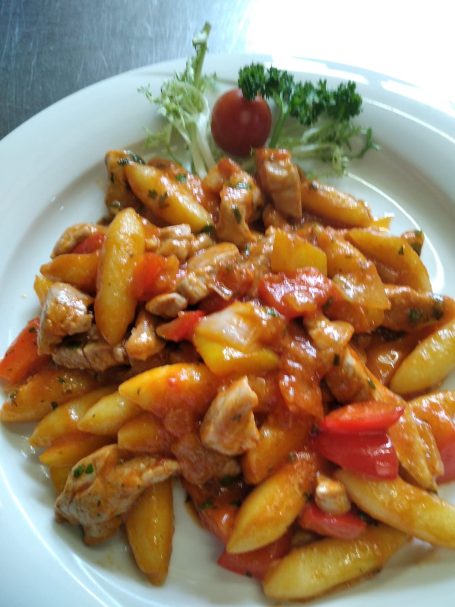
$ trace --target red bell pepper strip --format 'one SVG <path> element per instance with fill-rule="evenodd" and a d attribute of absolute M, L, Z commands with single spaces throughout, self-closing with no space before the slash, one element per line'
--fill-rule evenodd
<path fill-rule="evenodd" d="M 190 311 L 180 312 L 177 318 L 169 322 L 159 326 L 158 331 L 159 336 L 167 340 L 177 342 L 185 340 L 191 340 L 195 329 L 201 318 L 206 314 L 200 310 L 195 311 Z"/>
<path fill-rule="evenodd" d="M 274 542 L 268 545 L 253 551 L 239 554 L 232 554 L 224 551 L 218 559 L 217 563 L 224 568 L 236 573 L 259 579 L 263 579 L 268 570 L 275 560 L 282 558 L 290 551 L 291 545 L 291 533 L 287 532 L 280 538 Z"/>
<path fill-rule="evenodd" d="M 329 431 L 335 433 L 373 433 L 385 431 L 397 421 L 404 411 L 404 406 L 378 401 L 367 401 L 346 405 L 332 411 L 323 419 L 319 425 L 320 429 Z"/>
<path fill-rule="evenodd" d="M 37 338 L 39 327 L 39 318 L 35 318 L 29 321 L 25 327 L 19 334 L 7 350 L 4 357 L 0 362 L 0 379 L 13 384 L 19 383 L 25 380 L 28 376 L 37 371 L 45 364 L 49 361 L 50 357 L 46 355 L 40 355 L 38 352 Z"/>
<path fill-rule="evenodd" d="M 260 299 L 266 304 L 273 307 L 289 319 L 313 314 L 330 299 L 337 296 L 337 291 L 335 286 L 329 278 L 314 268 L 308 267 L 294 272 L 270 274 L 264 276 L 259 282 L 258 291 Z"/>
<path fill-rule="evenodd" d="M 366 528 L 366 523 L 359 515 L 352 511 L 342 514 L 335 514 L 327 513 L 322 510 L 314 503 L 308 503 L 299 516 L 298 521 L 301 527 L 315 532 L 320 535 L 349 540 L 358 538 L 363 533 Z"/>
<path fill-rule="evenodd" d="M 72 249 L 71 253 L 78 254 L 85 254 L 92 253 L 100 249 L 103 244 L 105 239 L 105 235 L 101 232 L 97 232 L 90 235 L 83 240 L 79 243 Z"/>
<path fill-rule="evenodd" d="M 232 532 L 235 523 L 235 519 L 238 512 L 238 507 L 233 505 L 228 504 L 215 507 L 211 507 L 201 510 L 198 512 L 201 523 L 203 527 L 215 535 L 224 544 L 226 544 Z"/>
<path fill-rule="evenodd" d="M 166 258 L 157 254 L 148 252 L 143 255 L 139 261 L 135 269 L 133 279 L 133 292 L 136 298 L 140 301 L 147 301 L 160 292 L 157 288 L 157 284 L 160 277 L 166 270 L 167 262 Z"/>
<path fill-rule="evenodd" d="M 385 432 L 381 432 L 369 434 L 338 434 L 321 430 L 313 439 L 313 446 L 318 454 L 343 468 L 373 477 L 383 479 L 393 479 L 397 477 L 399 465 L 397 455 L 390 439 Z"/>

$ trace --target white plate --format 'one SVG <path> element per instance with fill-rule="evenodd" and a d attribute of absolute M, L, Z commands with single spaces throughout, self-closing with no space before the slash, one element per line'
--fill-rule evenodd
<path fill-rule="evenodd" d="M 1 302 L 0 353 L 4 351 L 11 340 L 38 309 L 31 283 L 40 264 L 45 262 L 57 237 L 65 227 L 75 222 L 98 219 L 103 212 L 103 192 L 107 181 L 102 160 L 107 149 L 128 147 L 140 152 L 145 128 L 155 121 L 152 108 L 136 90 L 149 82 L 157 93 L 162 80 L 183 67 L 183 62 L 172 62 L 132 71 L 90 87 L 58 103 L 30 120 L 0 142 L 0 241 L 3 247 L 0 262 Z M 0 559 L 1 603 L 7 607 L 46 603 L 46 607 L 112 605 L 262 605 L 267 604 L 255 582 L 229 573 L 214 565 L 220 547 L 208 534 L 197 528 L 184 509 L 182 493 L 176 495 L 176 531 L 170 574 L 165 587 L 158 589 L 149 585 L 137 571 L 121 537 L 95 549 L 83 546 L 77 529 L 54 523 L 52 490 L 25 439 L 27 426 L 0 428 Z M 423 258 L 429 269 L 435 290 L 455 295 L 455 271 L 453 263 L 455 224 L 455 124 L 453 108 L 427 105 L 421 91 L 373 73 L 312 61 L 291 60 L 278 66 L 304 73 L 307 78 L 325 77 L 333 84 L 345 79 L 355 79 L 365 100 L 362 121 L 373 128 L 383 151 L 369 154 L 362 162 L 354 164 L 349 175 L 338 182 L 338 186 L 367 200 L 376 214 L 394 212 L 394 233 L 416 227 L 424 228 L 427 238 Z M 393 560 L 379 576 L 312 603 L 338 606 L 367 604 L 371 607 L 402 603 L 423 606 L 431 602 L 446 603 L 455 590 L 455 553 L 414 543 Z M 206 71 L 216 71 L 226 84 L 234 81 L 239 67 L 259 57 L 208 57 Z M 445 494 L 455 493 L 446 487 Z"/>

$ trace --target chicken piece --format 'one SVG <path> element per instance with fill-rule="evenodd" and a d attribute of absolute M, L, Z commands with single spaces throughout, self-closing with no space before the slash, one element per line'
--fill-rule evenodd
<path fill-rule="evenodd" d="M 212 291 L 217 291 L 223 298 L 228 299 L 232 296 L 232 292 L 224 291 L 217 281 L 217 273 L 219 269 L 238 262 L 241 258 L 240 252 L 234 244 L 230 243 L 224 242 L 209 247 L 190 258 L 187 264 L 185 275 L 178 281 L 176 290 L 185 297 L 190 305 L 194 305 L 203 299 Z"/>
<path fill-rule="evenodd" d="M 110 368 L 128 363 L 128 358 L 123 347 L 119 345 L 114 347 L 104 341 L 96 341 L 75 347 L 74 344 L 67 346 L 64 345 L 58 346 L 52 351 L 52 359 L 54 363 L 60 366 L 71 369 L 85 369 L 97 372 L 102 372 Z"/>
<path fill-rule="evenodd" d="M 121 516 L 128 510 L 143 491 L 153 484 L 160 482 L 179 472 L 179 464 L 174 460 L 149 456 L 139 456 L 124 460 L 122 451 L 115 445 L 107 445 L 82 459 L 72 468 L 62 492 L 56 500 L 55 508 L 57 516 L 67 520 L 70 524 L 83 526 L 84 540 L 86 544 L 94 544 L 104 541 L 114 533 L 121 521 Z"/>
<path fill-rule="evenodd" d="M 106 229 L 104 226 L 96 224 L 84 223 L 80 223 L 71 226 L 65 230 L 56 243 L 51 254 L 51 259 L 62 254 L 71 253 L 75 247 L 88 237 L 95 234 L 101 233 L 105 233 Z"/>
<path fill-rule="evenodd" d="M 70 285 L 65 283 L 56 282 L 52 284 L 48 290 L 43 304 L 40 321 L 40 327 L 38 335 L 38 349 L 41 354 L 51 354 L 53 346 L 60 343 L 65 336 L 85 333 L 92 327 L 93 315 L 87 308 L 94 302 L 93 298 Z"/>
<path fill-rule="evenodd" d="M 156 251 L 159 254 L 165 256 L 174 255 L 178 258 L 180 262 L 184 262 L 189 257 L 191 249 L 191 242 L 193 237 L 190 225 L 186 224 L 180 224 L 162 228 L 160 229 L 159 233 L 160 243 Z"/>
<path fill-rule="evenodd" d="M 448 320 L 455 314 L 455 302 L 449 297 L 434 294 L 430 292 L 420 292 L 406 286 L 390 285 L 386 285 L 386 294 L 391 304 L 391 308 L 385 311 L 384 318 L 382 323 L 384 327 L 397 331 L 405 331 L 410 332 L 432 324 Z"/>
<path fill-rule="evenodd" d="M 155 322 L 151 315 L 142 309 L 138 314 L 130 336 L 126 342 L 125 347 L 127 354 L 130 359 L 144 361 L 162 351 L 166 343 L 157 336 L 155 328 Z"/>
<path fill-rule="evenodd" d="M 339 515 L 347 513 L 351 509 L 351 504 L 344 486 L 342 482 L 328 477 L 320 473 L 317 478 L 317 482 L 315 492 L 315 502 L 318 507 L 325 512 L 330 514 Z"/>
<path fill-rule="evenodd" d="M 247 376 L 243 376 L 225 388 L 220 390 L 206 413 L 200 429 L 200 434 L 202 442 L 205 446 L 225 455 L 238 455 L 253 447 L 259 439 L 259 432 L 256 426 L 253 410 L 258 405 L 258 397 L 249 385 Z"/>
<path fill-rule="evenodd" d="M 239 463 L 233 458 L 210 449 L 204 446 L 196 433 L 186 433 L 175 442 L 172 447 L 172 451 L 180 464 L 182 476 L 191 483 L 198 485 L 202 485 L 211 479 L 220 478 L 227 476 L 237 476 L 241 471 Z"/>
<path fill-rule="evenodd" d="M 242 246 L 256 239 L 251 231 L 248 224 L 258 218 L 264 202 L 263 196 L 254 179 L 234 162 L 227 158 L 222 158 L 216 166 L 212 168 L 204 181 L 206 188 L 220 195 L 220 203 L 218 220 L 216 224 L 216 231 L 219 239 L 231 242 L 238 246 Z"/>
<path fill-rule="evenodd" d="M 171 293 L 167 293 L 156 296 L 147 302 L 145 308 L 151 314 L 165 318 L 175 318 L 178 314 L 180 312 L 186 309 L 188 302 L 186 298 L 178 293 L 175 292 Z"/>
<path fill-rule="evenodd" d="M 352 325 L 343 321 L 330 321 L 322 314 L 318 315 L 316 314 L 304 320 L 304 323 L 313 344 L 316 348 L 320 359 L 323 363 L 325 368 L 330 369 L 338 361 L 341 354 L 343 352 L 353 336 L 354 330 Z"/>
<path fill-rule="evenodd" d="M 291 156 L 290 151 L 261 148 L 256 151 L 256 162 L 258 178 L 262 190 L 271 198 L 274 205 L 279 212 L 286 216 L 296 219 L 302 219 L 301 189 L 300 176 L 297 168 L 291 161 Z"/>
<path fill-rule="evenodd" d="M 134 163 L 144 164 L 143 159 L 138 155 L 126 150 L 113 150 L 106 153 L 105 158 L 105 163 L 109 178 L 109 185 L 106 192 L 105 199 L 105 203 L 111 216 L 115 216 L 120 210 L 127 207 L 131 207 L 139 212 L 143 206 L 133 193 L 127 181 L 124 169 L 126 165 Z"/>

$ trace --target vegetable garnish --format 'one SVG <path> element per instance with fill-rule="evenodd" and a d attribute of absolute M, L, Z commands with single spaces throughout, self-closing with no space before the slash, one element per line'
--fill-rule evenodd
<path fill-rule="evenodd" d="M 376 148 L 371 129 L 363 129 L 352 121 L 361 112 L 362 99 L 357 90 L 354 82 L 341 83 L 335 90 L 328 89 L 326 80 L 319 80 L 317 84 L 310 82 L 295 82 L 294 77 L 289 72 L 272 67 L 266 69 L 264 65 L 259 63 L 253 63 L 239 70 L 238 84 L 247 100 L 253 99 L 258 95 L 274 101 L 277 113 L 268 146 L 288 148 L 298 160 L 313 158 L 331 163 L 336 173 L 342 174 L 351 158 L 360 158 L 370 149 Z M 354 150 L 354 143 L 356 138 L 361 140 L 361 145 Z M 289 118 L 295 119 L 289 126 L 289 130 L 284 129 Z"/>
<path fill-rule="evenodd" d="M 165 147 L 172 157 L 171 141 L 174 131 L 178 132 L 190 151 L 194 170 L 199 176 L 204 176 L 215 162 L 210 146 L 208 137 L 210 118 L 210 107 L 205 93 L 213 85 L 214 77 L 202 74 L 203 63 L 207 49 L 207 42 L 211 27 L 207 22 L 199 34 L 193 38 L 193 46 L 195 50 L 195 56 L 189 59 L 183 72 L 166 81 L 161 88 L 161 94 L 155 98 L 149 86 L 140 89 L 151 103 L 157 106 L 160 114 L 169 122 L 160 132 L 148 132 L 146 143 L 149 148 Z"/>

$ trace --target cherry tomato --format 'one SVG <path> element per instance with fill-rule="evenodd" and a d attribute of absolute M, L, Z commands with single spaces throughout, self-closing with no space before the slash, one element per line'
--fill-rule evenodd
<path fill-rule="evenodd" d="M 385 431 L 397 421 L 404 411 L 404 406 L 395 405 L 390 403 L 374 401 L 356 403 L 344 406 L 329 413 L 320 424 L 320 428 L 335 433 L 369 433 L 381 431 Z"/>
<path fill-rule="evenodd" d="M 217 563 L 224 568 L 238 574 L 251 576 L 261 580 L 275 560 L 283 557 L 290 551 L 291 545 L 291 535 L 288 531 L 280 538 L 274 542 L 268 545 L 253 551 L 239 554 L 232 554 L 224 551 L 218 559 Z"/>
<path fill-rule="evenodd" d="M 288 318 L 314 314 L 318 308 L 324 305 L 330 297 L 336 297 L 335 287 L 330 279 L 314 268 L 308 267 L 294 272 L 271 274 L 264 276 L 259 283 L 258 292 L 261 299 L 266 304 L 274 307 L 282 314 Z"/>
<path fill-rule="evenodd" d="M 212 114 L 211 128 L 213 137 L 218 146 L 226 152 L 236 156 L 247 156 L 252 148 L 263 147 L 270 133 L 272 119 L 271 111 L 266 101 L 259 96 L 251 101 L 245 99 L 240 89 L 236 88 L 222 95 L 215 104 Z"/>
<path fill-rule="evenodd" d="M 337 434 L 332 432 L 322 431 L 314 439 L 314 447 L 317 453 L 343 468 L 381 479 L 395 479 L 398 475 L 398 459 L 394 448 L 389 438 L 385 432 L 380 432 L 373 434 Z"/>
<path fill-rule="evenodd" d="M 38 354 L 37 336 L 39 328 L 39 318 L 35 318 L 27 323 L 25 327 L 19 334 L 7 350 L 2 360 L 0 360 L 0 379 L 4 380 L 10 383 L 20 383 L 50 360 L 50 356 Z"/>
<path fill-rule="evenodd" d="M 298 519 L 299 524 L 302 528 L 311 530 L 320 535 L 349 540 L 358 538 L 366 528 L 366 522 L 362 519 L 355 512 L 351 511 L 344 514 L 333 514 L 327 513 L 320 509 L 314 502 L 305 506 Z"/>

